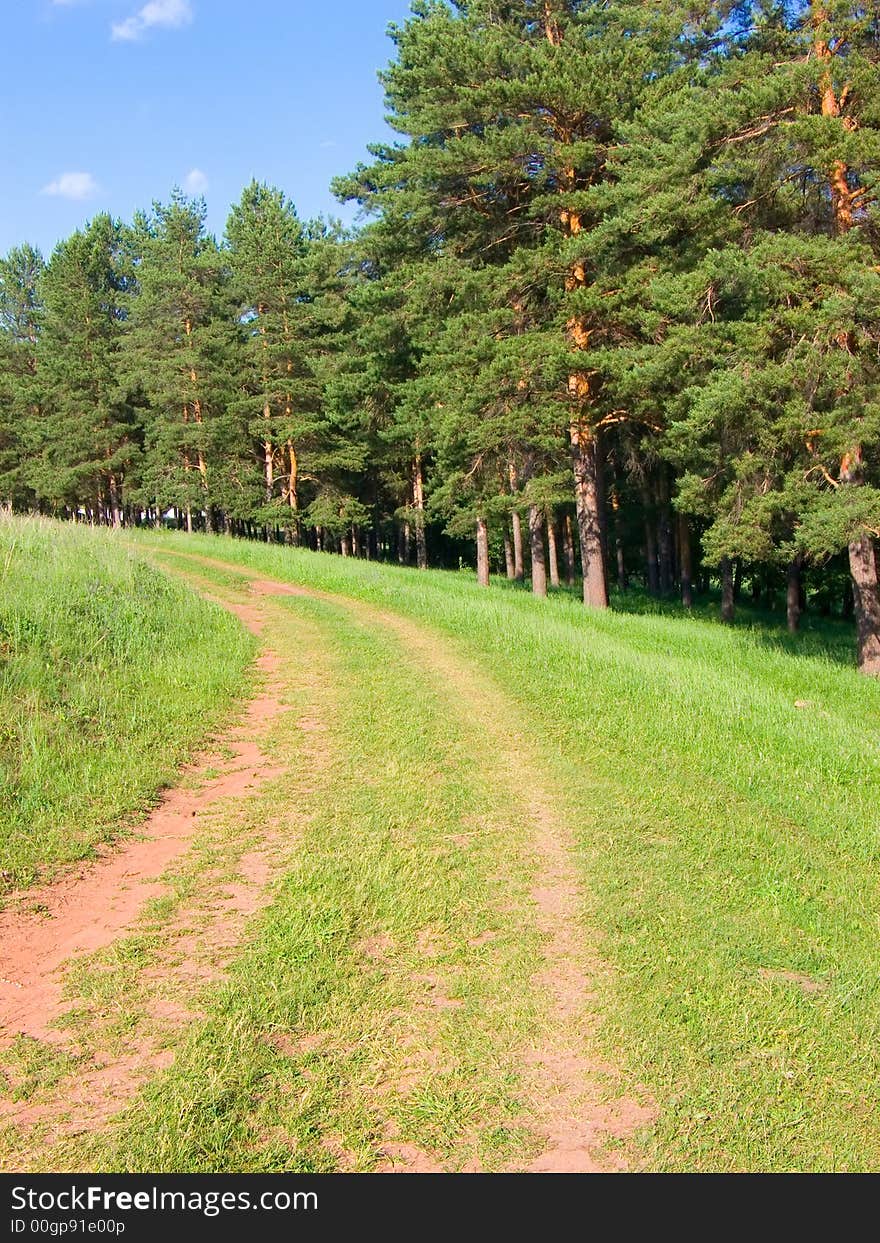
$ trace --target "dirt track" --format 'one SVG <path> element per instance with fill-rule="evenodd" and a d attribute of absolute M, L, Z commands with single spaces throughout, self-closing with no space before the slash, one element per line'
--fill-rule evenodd
<path fill-rule="evenodd" d="M 615 1078 L 614 1068 L 591 1059 L 584 1051 L 592 1023 L 591 978 L 601 967 L 580 923 L 581 898 L 569 831 L 517 725 L 514 706 L 499 702 L 500 690 L 439 636 L 405 618 L 352 601 L 331 598 L 367 624 L 391 631 L 443 687 L 454 711 L 484 732 L 492 756 L 491 779 L 526 800 L 533 860 L 532 897 L 535 920 L 544 944 L 543 961 L 536 965 L 535 982 L 544 999 L 544 1019 L 521 1058 L 533 1074 L 532 1114 L 521 1121 L 542 1138 L 542 1153 L 526 1168 L 539 1172 L 599 1171 L 625 1168 L 622 1157 L 606 1154 L 608 1137 L 624 1138 L 651 1121 L 650 1109 L 623 1094 L 610 1101 L 599 1085 Z M 51 1026 L 65 1008 L 64 982 L 77 958 L 110 945 L 133 926 L 147 901 L 166 892 L 162 875 L 198 838 L 203 817 L 220 803 L 247 803 L 263 784 L 285 774 L 262 750 L 266 735 L 284 709 L 287 688 L 279 678 L 277 654 L 265 647 L 258 661 L 264 684 L 240 723 L 218 742 L 218 755 L 205 755 L 186 771 L 186 781 L 166 796 L 135 837 L 91 866 L 82 867 L 57 884 L 21 894 L 0 915 L 0 933 L 4 946 L 0 1002 L 0 1054 L 18 1035 L 63 1044 L 66 1037 Z M 221 599 L 258 635 L 267 610 L 280 607 L 284 597 L 306 595 L 326 600 L 332 597 L 252 575 L 243 589 Z M 108 1072 L 115 1106 L 159 1066 L 154 1050 L 126 1051 L 127 1074 Z M 429 1155 L 389 1140 L 382 1169 L 413 1170 L 442 1169 Z M 52 1107 L 0 1107 L 0 1116 L 20 1126 L 51 1120 Z M 230 947 L 241 933 L 242 922 L 230 908 L 228 929 L 224 929 L 224 910 L 217 909 L 213 923 L 216 940 Z M 240 567 L 179 554 L 181 564 L 198 571 L 199 563 L 241 574 Z M 103 1125 L 109 1110 L 105 1106 L 91 1114 L 85 1109 L 79 1125 Z M 305 729 L 321 728 L 315 720 L 304 722 Z M 270 898 L 249 902 L 252 910 Z"/>

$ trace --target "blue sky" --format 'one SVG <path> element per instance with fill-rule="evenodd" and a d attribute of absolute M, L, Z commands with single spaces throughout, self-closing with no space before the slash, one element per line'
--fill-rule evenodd
<path fill-rule="evenodd" d="M 49 253 L 55 243 L 102 209 L 126 219 L 178 185 L 206 195 L 211 230 L 221 233 L 230 205 L 253 176 L 280 186 L 294 200 L 301 215 L 335 214 L 350 218 L 329 194 L 329 179 L 365 158 L 366 143 L 389 137 L 376 71 L 389 61 L 393 48 L 385 33 L 388 23 L 405 20 L 410 0 L 169 0 L 0 0 L 4 67 L 0 87 L 3 121 L 0 144 L 0 254 L 27 239 Z"/>

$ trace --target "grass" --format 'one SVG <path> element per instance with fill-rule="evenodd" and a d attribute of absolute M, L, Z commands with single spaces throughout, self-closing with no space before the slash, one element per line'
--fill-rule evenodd
<path fill-rule="evenodd" d="M 754 623 L 730 630 L 702 619 L 615 613 L 589 615 L 564 596 L 543 603 L 507 590 L 482 593 L 463 576 L 411 572 L 277 548 L 195 537 L 163 543 L 398 611 L 451 636 L 496 679 L 500 690 L 528 714 L 534 747 L 579 833 L 580 862 L 589 900 L 585 918 L 599 929 L 611 972 L 599 991 L 604 1049 L 633 1082 L 645 1084 L 658 1103 L 659 1120 L 641 1155 L 651 1169 L 873 1169 L 880 1163 L 880 1137 L 870 1106 L 880 1086 L 880 991 L 877 974 L 880 771 L 880 685 L 859 677 L 851 663 L 851 642 L 837 626 L 806 639 L 803 656 Z"/>
<path fill-rule="evenodd" d="M 95 846 L 122 833 L 154 802 L 158 790 L 173 781 L 180 763 L 207 737 L 243 689 L 254 644 L 232 618 L 147 565 L 107 534 L 76 527 L 4 518 L 0 523 L 0 893 L 25 886 L 65 865 L 93 854 Z"/>

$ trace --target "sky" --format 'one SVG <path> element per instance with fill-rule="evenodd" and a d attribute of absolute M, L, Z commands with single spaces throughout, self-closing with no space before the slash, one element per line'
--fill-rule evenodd
<path fill-rule="evenodd" d="M 366 144 L 389 139 L 377 72 L 393 55 L 386 26 L 407 18 L 408 0 L 159 0 L 0 0 L 0 40 L 5 52 L 0 83 L 0 254 L 27 240 L 49 254 L 56 243 L 101 210 L 124 219 L 166 197 L 175 185 L 207 199 L 209 229 L 221 234 L 230 208 L 252 177 L 279 186 L 293 199 L 301 216 L 334 215 L 351 221 L 354 210 L 340 206 L 329 191 L 329 180 L 367 158 Z"/>

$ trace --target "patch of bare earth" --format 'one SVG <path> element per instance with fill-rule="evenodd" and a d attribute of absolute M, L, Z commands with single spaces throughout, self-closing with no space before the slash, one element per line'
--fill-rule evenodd
<path fill-rule="evenodd" d="M 94 863 L 83 865 L 57 883 L 11 895 L 0 917 L 4 977 L 0 982 L 0 1046 L 21 1033 L 42 1039 L 52 1039 L 51 1023 L 62 1011 L 62 965 L 74 958 L 107 947 L 134 921 L 148 900 L 168 892 L 160 876 L 188 847 L 200 829 L 200 818 L 222 799 L 242 799 L 280 772 L 263 756 L 259 740 L 282 707 L 275 693 L 269 688 L 250 703 L 242 727 L 222 741 L 232 755 L 208 754 L 184 770 L 188 783 L 169 792 L 132 839 Z M 257 665 L 270 674 L 278 661 L 273 653 L 264 653 Z"/>
<path fill-rule="evenodd" d="M 65 983 L 72 968 L 135 929 L 148 901 L 170 892 L 162 875 L 208 833 L 211 818 L 243 805 L 286 769 L 268 758 L 263 749 L 269 730 L 285 710 L 278 653 L 266 648 L 257 661 L 264 687 L 249 703 L 241 723 L 218 741 L 218 752 L 204 755 L 184 769 L 185 783 L 168 793 L 132 839 L 92 864 L 80 867 L 55 884 L 13 895 L 0 916 L 0 933 L 4 946 L 0 999 L 0 1073 L 4 1070 L 4 1052 L 24 1035 L 78 1056 L 77 1037 L 52 1025 L 76 1001 L 66 994 Z M 192 913 L 182 909 L 163 930 L 164 957 L 140 973 L 147 1007 L 147 1035 L 139 1036 L 140 1023 L 123 1050 L 101 1051 L 78 1061 L 75 1077 L 63 1079 L 63 1091 L 51 1090 L 22 1101 L 0 1098 L 0 1125 L 14 1126 L 26 1153 L 34 1142 L 43 1146 L 98 1128 L 119 1111 L 143 1081 L 172 1062 L 174 1036 L 200 1015 L 195 998 L 206 982 L 222 973 L 250 918 L 272 898 L 270 883 L 283 855 L 279 826 L 268 826 L 248 841 L 234 865 L 235 878 L 201 875 L 202 898 L 197 930 L 192 927 Z M 258 636 L 263 630 L 265 614 L 256 603 L 219 600 Z M 307 722 L 311 746 L 318 762 L 320 747 L 313 718 Z M 7 1079 L 14 1089 L 17 1075 L 7 1066 Z"/>
<path fill-rule="evenodd" d="M 780 982 L 793 985 L 806 994 L 811 995 L 820 993 L 826 990 L 827 986 L 825 981 L 819 980 L 802 973 L 781 969 L 761 968 L 758 973 L 760 977 L 771 982 Z"/>

